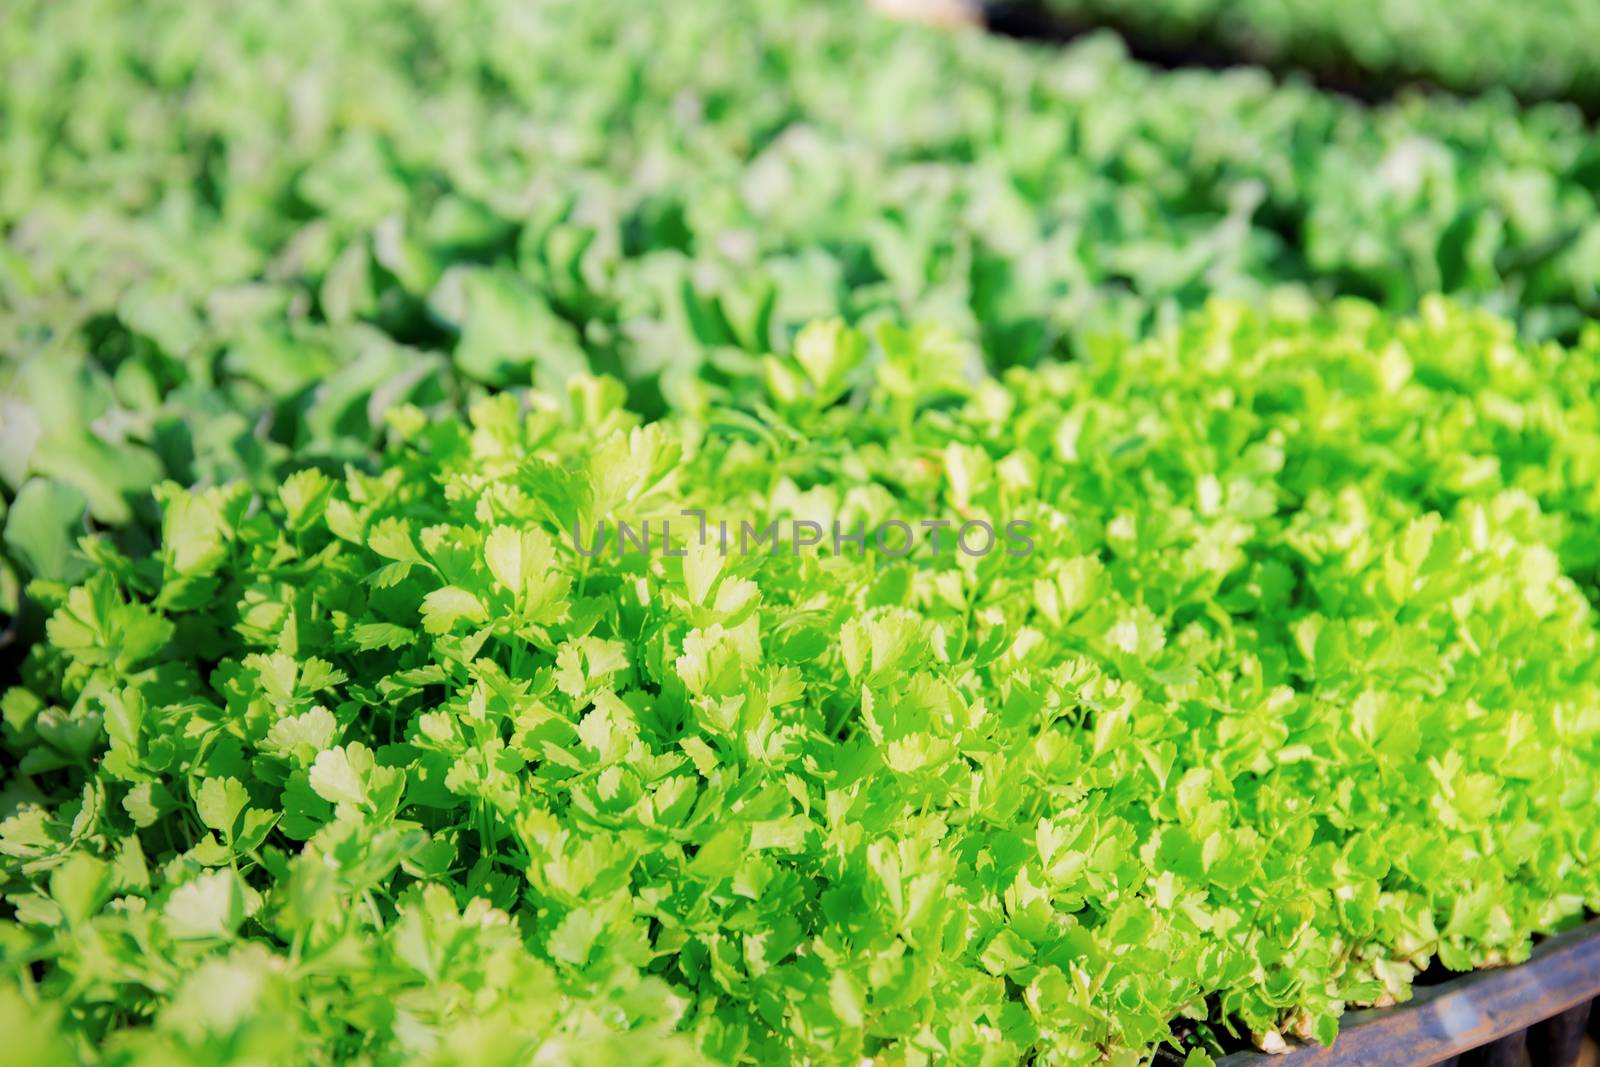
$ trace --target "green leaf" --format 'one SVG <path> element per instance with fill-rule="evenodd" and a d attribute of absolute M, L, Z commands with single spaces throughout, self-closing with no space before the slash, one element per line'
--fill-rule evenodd
<path fill-rule="evenodd" d="M 202 872 L 175 889 L 162 911 L 168 933 L 177 940 L 194 940 L 231 937 L 245 919 L 247 905 L 244 887 L 235 872 L 223 869 Z"/>
<path fill-rule="evenodd" d="M 437 634 L 446 633 L 453 629 L 458 621 L 465 620 L 471 623 L 481 623 L 487 620 L 488 614 L 480 600 L 470 592 L 457 586 L 445 586 L 430 592 L 423 600 L 421 610 L 424 628 L 427 632 Z"/>
<path fill-rule="evenodd" d="M 81 579 L 89 568 L 88 562 L 76 546 L 76 538 L 82 534 L 87 501 L 83 494 L 73 487 L 50 479 L 34 478 L 23 485 L 10 505 L 5 517 L 4 538 L 6 547 L 31 574 L 49 580 L 71 583 Z"/>
<path fill-rule="evenodd" d="M 107 863 L 81 852 L 74 852 L 50 874 L 50 895 L 60 907 L 63 915 L 70 925 L 78 926 L 87 922 L 104 904 L 110 893 L 112 869 Z"/>
<path fill-rule="evenodd" d="M 249 802 L 249 796 L 242 782 L 232 777 L 219 778 L 207 778 L 201 786 L 197 798 L 197 809 L 204 824 L 223 835 L 225 840 L 232 840 L 236 821 Z"/>

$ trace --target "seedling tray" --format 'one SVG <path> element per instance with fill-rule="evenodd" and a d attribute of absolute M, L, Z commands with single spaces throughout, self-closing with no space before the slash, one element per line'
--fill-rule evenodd
<path fill-rule="evenodd" d="M 1219 1062 L 1226 1067 L 1420 1067 L 1438 1064 L 1530 1064 L 1534 1067 L 1571 1067 L 1576 1063 L 1592 1001 L 1600 995 L 1600 919 L 1538 944 L 1527 962 L 1517 966 L 1471 973 L 1434 986 L 1418 989 L 1411 1002 L 1393 1007 L 1352 1012 L 1346 1016 L 1333 1046 L 1300 1046 L 1278 1055 L 1249 1052 L 1232 1054 Z"/>

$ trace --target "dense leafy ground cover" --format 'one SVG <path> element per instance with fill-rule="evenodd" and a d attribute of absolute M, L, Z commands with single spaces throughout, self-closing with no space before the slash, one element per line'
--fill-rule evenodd
<path fill-rule="evenodd" d="M 49 525 L 85 497 L 97 524 L 126 525 L 162 477 L 207 484 L 240 475 L 269 490 L 291 458 L 359 459 L 373 445 L 386 406 L 456 400 L 535 377 L 553 387 L 584 368 L 620 376 L 641 412 L 694 408 L 749 388 L 759 355 L 785 351 L 800 323 L 819 316 L 943 323 L 981 344 L 996 365 L 1032 364 L 1108 331 L 1141 331 L 1211 292 L 1250 296 L 1286 284 L 1319 299 L 1347 292 L 1406 309 L 1424 292 L 1448 291 L 1518 318 L 1530 335 L 1571 338 L 1600 302 L 1600 148 L 1572 110 L 1519 111 L 1504 100 L 1403 102 L 1374 111 L 1248 72 L 1156 74 L 1127 61 L 1111 38 L 1056 52 L 870 22 L 847 0 L 638 5 L 619 0 L 255 5 L 32 0 L 5 5 L 0 30 L 5 137 L 0 149 L 0 326 L 4 497 L 9 504 L 33 475 L 56 483 L 31 492 L 23 529 Z"/>
<path fill-rule="evenodd" d="M 1198 1065 L 1234 1037 L 1331 1036 L 1343 1006 L 1403 999 L 1421 967 L 1502 964 L 1600 904 L 1600 329 L 1600 148 L 1574 108 L 1414 97 L 1373 109 L 1250 72 L 1150 72 L 1104 37 L 1058 52 L 866 21 L 847 0 L 633 5 L 607 0 L 243 4 L 26 0 L 0 8 L 0 448 L 8 614 L 25 578 L 37 633 L 13 626 L 0 709 L 0 1022 L 8 1062 L 142 1064 L 1140 1063 L 1163 1042 Z M 655 529 L 654 548 L 579 550 L 615 519 Z M 734 552 L 698 544 L 688 508 L 731 523 Z M 956 532 L 977 523 L 1004 534 L 979 553 Z"/>
<path fill-rule="evenodd" d="M 0 833 L 13 918 L 2 924 L 9 1040 L 42 1056 L 95 1046 L 110 1063 L 859 1063 L 1138 1063 L 1153 1042 L 1187 1042 L 1195 1064 L 1225 1028 L 1331 1037 L 1342 1005 L 1398 998 L 1434 956 L 1456 969 L 1522 958 L 1531 932 L 1555 929 L 1600 903 L 1600 636 L 1593 607 L 1570 576 L 1574 551 L 1593 561 L 1600 453 L 1600 331 L 1576 349 L 1519 343 L 1506 322 L 1430 302 L 1420 318 L 1394 320 L 1359 302 L 1314 315 L 1220 303 L 1153 342 L 1108 346 L 1072 363 L 974 376 L 977 354 L 948 330 L 882 328 L 875 344 L 835 323 L 815 326 L 768 373 L 764 408 L 639 420 L 616 381 L 575 376 L 564 393 L 480 400 L 465 421 L 391 408 L 381 466 L 330 476 L 310 467 L 263 496 L 243 486 L 164 491 L 161 548 L 134 559 L 88 538 L 72 584 L 35 583 L 50 625 L 3 704 L 6 746 L 19 766 Z M 791 546 L 797 521 L 951 523 L 943 547 Z M 578 552 L 603 519 L 678 523 L 677 550 Z M 781 521 L 785 549 L 700 546 L 684 508 L 732 523 Z M 1032 552 L 961 550 L 955 529 L 1027 521 Z"/>
<path fill-rule="evenodd" d="M 1377 79 L 1416 79 L 1451 89 L 1473 91 L 1502 87 L 1530 99 L 1567 99 L 1600 108 L 1600 60 L 1588 43 L 1600 33 L 1600 9 L 1585 0 L 1534 0 L 1510 5 L 1487 0 L 1357 0 L 1340 4 L 1306 0 L 1034 0 L 1052 11 L 1075 19 L 1114 24 L 1126 32 L 1173 46 L 1198 41 L 1231 49 L 1242 59 Z"/>

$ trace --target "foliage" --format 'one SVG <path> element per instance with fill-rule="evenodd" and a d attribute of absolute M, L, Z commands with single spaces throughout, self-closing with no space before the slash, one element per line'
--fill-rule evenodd
<path fill-rule="evenodd" d="M 1600 63 L 1587 43 L 1600 33 L 1600 8 L 1583 0 L 1531 0 L 1511 6 L 1487 0 L 1361 0 L 1337 4 L 1306 0 L 1042 0 L 1051 10 L 1077 19 L 1110 20 L 1127 32 L 1175 45 L 1198 41 L 1223 45 L 1256 62 L 1306 65 L 1328 72 L 1352 72 L 1365 79 L 1394 77 L 1418 79 L 1452 89 L 1473 91 L 1503 87 L 1529 99 L 1572 99 L 1593 107 L 1600 104 Z"/>
<path fill-rule="evenodd" d="M 1141 334 L 1213 293 L 1254 298 L 1282 285 L 1318 300 L 1343 292 L 1410 309 L 1424 292 L 1449 291 L 1517 318 L 1529 335 L 1571 338 L 1600 307 L 1600 147 L 1573 110 L 1415 99 L 1371 110 L 1252 72 L 1158 74 L 1128 61 L 1110 37 L 1050 53 L 975 35 L 939 35 L 863 18 L 854 0 L 641 4 L 610 0 L 238 4 L 171 0 L 21 0 L 0 11 L 0 111 L 7 131 L 0 152 L 0 494 L 10 505 L 38 478 L 6 545 L 21 574 L 63 578 L 65 561 L 35 559 L 32 528 L 79 525 L 81 496 L 93 525 L 154 527 L 149 490 L 164 478 L 205 486 L 241 476 L 266 493 L 297 463 L 357 461 L 379 440 L 385 410 L 402 403 L 468 402 L 488 390 L 600 371 L 623 379 L 638 411 L 699 410 L 751 391 L 763 356 L 788 353 L 800 324 L 816 317 L 941 323 L 979 344 L 996 368 L 1077 353 L 1105 333 Z M 14 576 L 0 583 L 0 606 L 15 605 Z"/>
<path fill-rule="evenodd" d="M 1106 342 L 1075 362 L 984 374 L 970 343 L 946 328 L 814 326 L 764 368 L 762 397 L 649 422 L 627 411 L 618 381 L 575 374 L 564 390 L 478 400 L 466 421 L 403 404 L 388 409 L 381 465 L 302 470 L 265 495 L 242 485 L 160 490 L 164 536 L 148 556 L 83 538 L 70 581 L 34 583 L 50 624 L 2 706 L 12 762 L 0 839 L 11 918 L 0 923 L 6 1029 L 25 1056 L 122 1064 L 325 1063 L 1138 1063 L 1158 1041 L 1184 1045 L 1201 1065 L 1227 1028 L 1331 1037 L 1344 1004 L 1400 999 L 1431 958 L 1457 969 L 1522 959 L 1532 932 L 1558 929 L 1600 904 L 1600 631 L 1575 577 L 1593 564 L 1600 457 L 1600 331 L 1573 348 L 1519 342 L 1506 322 L 1432 301 L 1412 320 L 1350 302 L 1316 313 L 1219 302 L 1148 343 Z M 675 522 L 686 508 L 731 521 L 1032 523 L 1030 555 L 921 546 L 907 558 L 838 544 L 727 555 L 675 525 L 677 551 L 578 553 L 568 533 L 608 518 Z"/>

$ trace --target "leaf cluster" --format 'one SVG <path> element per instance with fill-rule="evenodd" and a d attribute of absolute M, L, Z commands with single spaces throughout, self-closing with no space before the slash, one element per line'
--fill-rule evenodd
<path fill-rule="evenodd" d="M 1162 3 L 1128 0 L 1043 0 L 1049 10 L 1077 20 L 1110 21 L 1125 32 L 1172 46 L 1201 41 L 1224 46 L 1255 62 L 1306 67 L 1326 73 L 1353 73 L 1365 79 L 1410 79 L 1459 91 L 1509 90 L 1527 99 L 1569 99 L 1591 108 L 1600 104 L 1600 67 L 1583 42 L 1600 32 L 1600 11 L 1581 0 L 1531 0 L 1513 7 L 1484 0 L 1318 3 L 1307 0 L 1206 0 Z"/>
<path fill-rule="evenodd" d="M 1531 940 L 1600 906 L 1600 633 L 1591 601 L 1600 442 L 1598 333 L 1572 348 L 1519 341 L 1507 322 L 1438 302 L 1399 320 L 1356 302 L 1313 314 L 1217 302 L 1147 343 L 1111 342 L 1073 363 L 974 374 L 970 344 L 946 328 L 810 326 L 746 405 L 649 419 L 629 411 L 619 381 L 576 374 L 563 390 L 483 398 L 464 420 L 395 407 L 381 465 L 329 474 L 309 465 L 264 495 L 243 484 L 160 491 L 164 532 L 148 554 L 84 537 L 76 579 L 32 584 L 49 629 L 0 703 L 10 761 L 0 842 L 8 916 L 0 924 L 8 1041 L 40 1063 L 760 1063 L 1141 1064 L 1163 1043 L 1203 1065 L 1230 1033 L 1332 1038 L 1345 1005 L 1398 1001 L 1433 959 L 1457 970 L 1523 959 Z M 739 556 L 681 534 L 681 554 L 574 550 L 573 523 L 675 518 L 688 508 L 718 520 L 1031 522 L 1031 555 L 834 551 L 831 545 Z"/>
<path fill-rule="evenodd" d="M 1600 149 L 1575 110 L 1416 98 L 1373 109 L 1247 71 L 1157 73 L 1129 61 L 1112 37 L 1050 53 L 974 35 L 941 36 L 862 17 L 854 0 L 637 4 L 618 0 L 434 3 L 394 0 L 246 5 L 178 0 L 20 0 L 0 13 L 0 109 L 7 131 L 0 154 L 0 494 L 21 515 L 9 524 L 0 606 L 14 607 L 20 581 L 77 575 L 68 549 L 83 524 L 151 530 L 150 488 L 167 478 L 189 486 L 245 477 L 262 493 L 308 461 L 333 471 L 370 453 L 395 405 L 463 407 L 489 390 L 600 372 L 624 380 L 637 411 L 696 410 L 759 393 L 763 357 L 791 355 L 799 327 L 814 318 L 941 324 L 976 343 L 997 369 L 1081 353 L 1101 334 L 1142 334 L 1214 293 L 1257 299 L 1281 287 L 1311 301 L 1348 293 L 1407 310 L 1426 292 L 1448 292 L 1516 318 L 1529 336 L 1572 339 L 1598 305 Z"/>

